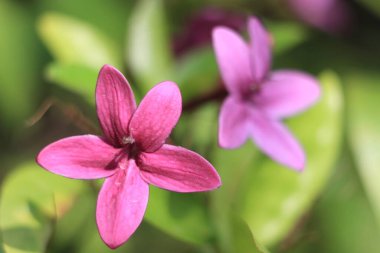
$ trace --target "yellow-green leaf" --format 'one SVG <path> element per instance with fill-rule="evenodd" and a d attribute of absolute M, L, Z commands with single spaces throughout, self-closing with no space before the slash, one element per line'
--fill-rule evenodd
<path fill-rule="evenodd" d="M 8 253 L 40 253 L 45 252 L 46 247 L 54 228 L 55 220 L 60 218 L 72 205 L 76 195 L 82 190 L 83 186 L 82 181 L 68 179 L 58 176 L 46 171 L 33 163 L 28 163 L 22 165 L 14 170 L 4 181 L 1 192 L 0 209 L 0 229 L 2 234 L 4 250 Z"/>
<path fill-rule="evenodd" d="M 38 24 L 38 31 L 43 41 L 58 62 L 68 64 L 80 64 L 98 69 L 105 64 L 109 64 L 119 68 L 121 67 L 122 59 L 121 52 L 117 52 L 115 49 L 114 43 L 107 37 L 89 24 L 71 17 L 56 13 L 47 13 L 40 17 Z"/>
<path fill-rule="evenodd" d="M 162 81 L 169 80 L 172 78 L 172 57 L 170 49 L 170 44 L 165 17 L 163 2 L 160 0 L 141 0 L 143 1 L 138 1 L 133 12 L 130 20 L 127 41 L 127 61 L 129 64 L 138 83 L 137 85 L 141 90 L 144 93 L 151 89 L 155 84 Z"/>

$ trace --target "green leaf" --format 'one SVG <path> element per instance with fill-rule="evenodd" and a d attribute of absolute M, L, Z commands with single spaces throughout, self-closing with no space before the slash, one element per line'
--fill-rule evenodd
<path fill-rule="evenodd" d="M 215 198 L 216 203 L 220 205 L 219 209 L 233 205 L 235 211 L 239 213 L 244 219 L 257 239 L 266 246 L 270 246 L 282 239 L 293 227 L 302 215 L 311 205 L 320 192 L 329 176 L 333 165 L 335 162 L 340 148 L 342 123 L 342 98 L 339 81 L 333 73 L 327 72 L 321 75 L 322 89 L 322 97 L 317 105 L 295 118 L 289 120 L 289 125 L 292 131 L 302 144 L 307 154 L 307 166 L 303 173 L 297 173 L 281 166 L 263 156 L 253 147 L 252 143 L 248 143 L 240 149 L 231 151 L 217 150 L 214 160 L 215 167 L 220 170 L 224 186 L 224 194 L 218 194 Z"/>
<path fill-rule="evenodd" d="M 202 49 L 194 50 L 183 57 L 181 59 L 177 66 L 176 76 L 175 80 L 178 84 L 181 90 L 182 95 L 185 102 L 193 98 L 197 97 L 206 93 L 217 87 L 218 83 L 217 83 L 219 76 L 218 67 L 216 63 L 215 56 L 211 48 L 200 48 Z"/>
<path fill-rule="evenodd" d="M 76 196 L 83 188 L 83 182 L 81 181 L 67 179 L 50 173 L 39 167 L 33 163 L 28 163 L 22 165 L 14 170 L 4 181 L 2 189 L 2 194 L 0 202 L 0 211 L 1 231 L 3 239 L 4 248 L 7 253 L 19 253 L 26 252 L 30 253 L 45 252 L 47 244 L 54 229 L 55 220 L 59 219 L 71 206 Z"/>
<path fill-rule="evenodd" d="M 355 0 L 360 3 L 366 7 L 367 7 L 367 9 L 371 11 L 379 16 L 380 16 L 380 2 L 377 0 Z"/>
<path fill-rule="evenodd" d="M 173 69 L 172 55 L 170 49 L 170 43 L 168 35 L 167 26 L 165 19 L 164 8 L 163 4 L 161 0 L 141 0 L 143 1 L 138 1 L 130 20 L 127 41 L 127 50 L 128 48 L 127 61 L 131 69 L 138 82 L 138 87 L 141 87 L 141 91 L 145 93 L 149 90 L 156 84 L 162 81 L 169 80 L 173 77 L 172 73 Z"/>
<path fill-rule="evenodd" d="M 217 227 L 219 239 L 218 240 L 219 251 L 223 253 L 237 252 L 242 253 L 269 253 L 263 246 L 258 244 L 253 235 L 249 227 L 245 221 L 238 216 L 229 213 L 228 208 L 224 208 L 223 210 L 218 210 L 218 217 L 217 215 L 218 222 Z M 221 212 L 224 215 L 220 216 Z"/>
<path fill-rule="evenodd" d="M 117 42 L 118 49 L 121 53 L 124 45 L 125 35 L 125 23 L 130 14 L 132 7 L 134 1 L 121 1 L 119 0 L 113 1 L 111 5 L 108 1 L 100 0 L 82 0 L 80 1 L 74 0 L 56 1 L 46 0 L 38 0 L 39 11 L 43 13 L 50 11 L 56 12 L 77 18 L 86 22 L 101 30 L 103 33 L 112 38 L 113 41 Z"/>
<path fill-rule="evenodd" d="M 317 236 L 320 240 L 319 245 L 320 250 L 315 252 L 333 253 L 340 252 L 350 253 L 377 252 L 380 247 L 380 226 L 376 223 L 376 218 L 356 172 L 351 159 L 347 155 L 344 161 L 340 164 L 326 191 L 322 196 L 320 201 L 316 207 L 315 212 L 316 219 L 313 233 L 318 232 Z"/>
<path fill-rule="evenodd" d="M 297 46 L 309 38 L 308 30 L 303 26 L 298 23 L 292 22 L 272 22 L 268 24 L 268 30 L 273 37 L 273 41 L 274 45 L 273 46 L 274 54 L 278 54 L 283 53 Z"/>
<path fill-rule="evenodd" d="M 231 218 L 231 222 L 233 242 L 233 248 L 234 250 L 229 252 L 250 253 L 268 253 L 268 251 L 260 246 L 258 244 L 255 240 L 251 232 L 249 227 L 246 222 L 241 219 L 240 217 L 234 216 L 232 217 Z"/>
<path fill-rule="evenodd" d="M 34 31 L 34 17 L 32 12 L 22 7 L 19 3 L 12 1 L 0 1 L 0 84 L 0 125 L 3 130 L 1 134 L 8 138 L 10 136 L 8 131 L 13 131 L 22 127 L 27 118 L 32 115 L 37 106 L 38 93 L 41 82 L 39 77 L 39 73 L 43 60 L 42 53 L 37 36 Z M 2 145 L 6 141 L 2 138 Z"/>
<path fill-rule="evenodd" d="M 217 142 L 217 135 L 215 134 L 217 129 L 217 121 L 219 106 L 217 103 L 210 103 L 202 106 L 199 110 L 193 111 L 189 113 L 184 113 L 176 126 L 172 135 L 173 139 L 182 146 L 195 150 L 202 155 L 207 156 L 210 150 Z"/>
<path fill-rule="evenodd" d="M 84 66 L 86 65 L 73 64 L 53 63 L 48 66 L 47 71 L 47 79 L 69 90 L 82 96 L 89 104 L 94 105 L 95 101 L 95 89 L 98 71 L 90 67 Z"/>
<path fill-rule="evenodd" d="M 89 234 L 94 232 L 98 233 L 95 220 L 96 200 L 97 194 L 89 187 L 75 196 L 75 200 L 70 209 L 66 212 L 64 216 L 56 221 L 54 229 L 54 235 L 49 245 L 51 252 L 55 252 L 56 249 L 62 252 L 71 252 L 82 245 L 84 240 L 88 237 Z M 93 219 L 89 219 L 89 217 L 94 217 Z M 89 252 L 87 251 L 79 251 L 82 252 Z M 100 237 L 98 241 L 101 241 Z"/>
<path fill-rule="evenodd" d="M 378 106 L 380 87 L 379 88 L 380 76 L 378 72 L 362 71 L 353 71 L 346 75 L 348 108 L 348 121 L 349 125 L 348 130 L 349 139 L 354 156 L 358 166 L 358 170 L 366 192 L 375 214 L 380 228 L 380 187 L 379 183 L 380 173 L 379 167 L 380 159 L 378 152 L 380 148 L 380 115 L 378 111 Z"/>
<path fill-rule="evenodd" d="M 205 195 L 201 193 L 191 193 L 183 194 L 171 192 L 160 189 L 154 187 L 150 187 L 150 194 L 148 207 L 144 219 L 174 237 L 181 240 L 195 244 L 201 245 L 210 240 L 212 234 L 210 221 L 204 204 L 205 202 Z"/>
<path fill-rule="evenodd" d="M 98 70 L 102 65 L 107 64 L 120 68 L 122 64 L 121 52 L 116 52 L 114 44 L 112 41 L 89 24 L 61 14 L 55 13 L 47 13 L 40 18 L 38 24 L 38 31 L 43 41 L 58 62 L 68 64 L 79 64 L 91 67 Z"/>

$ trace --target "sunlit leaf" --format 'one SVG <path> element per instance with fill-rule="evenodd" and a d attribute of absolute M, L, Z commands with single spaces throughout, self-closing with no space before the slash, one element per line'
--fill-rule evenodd
<path fill-rule="evenodd" d="M 47 73 L 47 79 L 69 90 L 82 96 L 89 104 L 94 105 L 95 101 L 95 89 L 98 71 L 90 67 L 84 65 L 74 64 L 67 64 L 53 63 L 48 66 Z"/>
<path fill-rule="evenodd" d="M 74 0 L 56 1 L 46 0 L 37 0 L 38 4 L 42 12 L 51 11 L 57 12 L 80 19 L 91 25 L 100 29 L 105 34 L 117 43 L 118 50 L 122 50 L 125 37 L 124 30 L 125 32 L 125 23 L 130 13 L 133 1 L 123 1 L 118 0 L 112 1 L 112 5 L 108 1 L 100 0 L 82 0 L 80 1 Z"/>
<path fill-rule="evenodd" d="M 42 15 L 38 23 L 38 31 L 43 41 L 58 62 L 69 64 L 80 64 L 98 69 L 105 64 L 110 64 L 116 67 L 120 67 L 122 61 L 121 52 L 117 52 L 112 41 L 89 24 L 61 14 L 55 13 L 49 13 Z"/>
<path fill-rule="evenodd" d="M 380 162 L 380 157 L 378 153 L 380 149 L 380 116 L 378 109 L 380 86 L 379 87 L 380 77 L 379 72 L 361 71 L 353 71 L 346 75 L 347 83 L 348 105 L 348 121 L 349 125 L 348 132 L 352 150 L 358 166 L 358 170 L 362 180 L 365 189 L 375 213 L 377 217 L 379 228 L 380 226 L 380 186 L 379 182 L 380 174 L 379 166 Z"/>
<path fill-rule="evenodd" d="M 141 91 L 144 93 L 154 86 L 157 83 L 163 81 L 172 79 L 172 73 L 173 68 L 172 57 L 170 50 L 170 45 L 164 11 L 164 7 L 161 0 L 141 0 L 143 1 L 138 1 L 130 20 L 127 39 L 127 60 L 136 78 Z"/>
<path fill-rule="evenodd" d="M 0 212 L 1 230 L 5 251 L 8 253 L 19 253 L 26 252 L 31 253 L 44 252 L 54 229 L 54 224 L 57 219 L 63 216 L 71 206 L 75 198 L 75 196 L 83 187 L 83 182 L 81 181 L 67 179 L 50 173 L 44 170 L 33 163 L 29 163 L 16 168 L 6 179 L 2 187 L 2 193 L 0 203 Z"/>

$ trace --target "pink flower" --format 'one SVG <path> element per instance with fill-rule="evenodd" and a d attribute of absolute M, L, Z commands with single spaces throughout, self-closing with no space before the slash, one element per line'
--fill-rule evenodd
<path fill-rule="evenodd" d="M 152 184 L 158 187 L 177 192 L 194 192 L 211 190 L 221 186 L 220 178 L 213 166 L 201 156 L 185 148 L 164 144 L 166 139 L 179 119 L 181 112 L 181 97 L 180 92 L 176 84 L 168 81 L 160 83 L 150 90 L 137 108 L 133 93 L 128 82 L 121 73 L 111 66 L 105 65 L 100 71 L 97 83 L 96 94 L 97 114 L 105 137 L 100 137 L 92 135 L 75 136 L 62 139 L 47 146 L 38 155 L 37 162 L 48 171 L 67 177 L 77 179 L 91 179 L 106 178 L 98 197 L 96 215 L 97 224 L 101 237 L 110 248 L 117 248 L 127 240 L 134 232 L 141 222 L 147 205 L 149 188 L 147 184 Z"/>
<path fill-rule="evenodd" d="M 280 163 L 297 170 L 302 170 L 305 165 L 305 155 L 300 145 L 280 120 L 285 117 L 291 116 L 304 110 L 318 100 L 320 92 L 317 81 L 307 74 L 292 70 L 283 70 L 270 72 L 271 60 L 270 36 L 256 18 L 250 18 L 248 24 L 248 31 L 252 41 L 248 45 L 236 32 L 224 27 L 219 27 L 213 30 L 213 43 L 222 78 L 229 93 L 228 97 L 224 100 L 219 117 L 219 145 L 224 148 L 236 148 L 242 145 L 248 138 L 252 138 L 261 150 L 273 159 Z"/>
<path fill-rule="evenodd" d="M 349 26 L 351 18 L 351 11 L 347 3 L 343 0 L 287 0 L 288 3 L 293 12 L 303 21 L 326 32 L 332 33 L 336 33 L 343 32 Z"/>
<path fill-rule="evenodd" d="M 245 25 L 245 16 L 240 14 L 227 11 L 219 8 L 211 7 L 207 7 L 194 14 L 186 25 L 181 31 L 175 39 L 173 44 L 175 55 L 180 55 L 185 53 L 190 50 L 210 43 L 211 39 L 211 32 L 214 27 L 221 25 L 229 27 L 235 30 L 242 31 Z"/>

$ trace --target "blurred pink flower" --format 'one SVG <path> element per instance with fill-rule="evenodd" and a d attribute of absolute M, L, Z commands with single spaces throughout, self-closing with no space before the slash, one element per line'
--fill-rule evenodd
<path fill-rule="evenodd" d="M 304 110 L 318 100 L 320 92 L 318 82 L 312 77 L 305 73 L 293 70 L 283 70 L 270 72 L 271 62 L 271 49 L 270 36 L 258 20 L 252 16 L 248 23 L 248 30 L 251 41 L 248 45 L 240 36 L 229 28 L 219 27 L 213 30 L 213 44 L 222 78 L 229 94 L 222 105 L 219 117 L 219 145 L 224 148 L 236 148 L 242 145 L 248 138 L 252 138 L 261 150 L 275 160 L 280 163 L 297 170 L 303 170 L 305 163 L 305 154 L 300 145 L 280 120 L 285 117 L 291 116 Z"/>
<path fill-rule="evenodd" d="M 197 13 L 190 19 L 188 23 L 181 32 L 174 40 L 174 50 L 177 55 L 180 55 L 190 49 L 194 48 L 210 43 L 212 39 L 211 36 L 212 29 L 218 26 L 226 26 L 238 31 L 242 31 L 245 25 L 245 17 L 246 16 L 213 7 L 203 9 Z"/>
<path fill-rule="evenodd" d="M 98 197 L 96 215 L 97 224 L 101 237 L 110 248 L 117 248 L 131 236 L 142 221 L 148 199 L 148 183 L 165 189 L 178 192 L 194 192 L 211 190 L 221 186 L 220 178 L 213 166 L 201 156 L 185 148 L 164 144 L 166 139 L 179 119 L 181 112 L 181 97 L 180 92 L 176 84 L 168 81 L 160 83 L 150 90 L 137 108 L 133 93 L 128 82 L 121 73 L 111 66 L 105 65 L 101 70 L 97 81 L 96 94 L 97 114 L 105 137 L 100 137 L 92 135 L 75 136 L 62 139 L 47 146 L 38 155 L 37 162 L 48 171 L 67 177 L 77 179 L 91 179 L 106 178 Z"/>
<path fill-rule="evenodd" d="M 338 33 L 344 31 L 348 27 L 350 20 L 351 15 L 350 10 L 345 0 L 287 0 L 289 5 L 294 13 L 303 21 L 326 32 L 333 33 Z"/>

